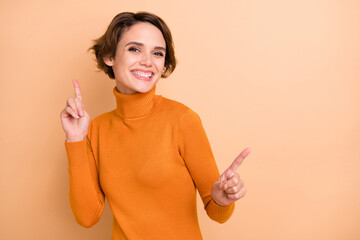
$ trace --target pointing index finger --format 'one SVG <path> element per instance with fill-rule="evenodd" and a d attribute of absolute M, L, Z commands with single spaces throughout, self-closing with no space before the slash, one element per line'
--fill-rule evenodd
<path fill-rule="evenodd" d="M 80 86 L 77 80 L 74 79 L 73 82 L 74 87 L 75 91 L 75 96 L 81 99 L 82 101 L 81 89 L 80 91 Z"/>
<path fill-rule="evenodd" d="M 249 148 L 245 148 L 247 149 L 244 149 L 234 161 L 229 168 L 232 172 L 235 172 L 239 166 L 240 166 L 244 159 L 248 156 L 251 151 L 251 149 Z"/>

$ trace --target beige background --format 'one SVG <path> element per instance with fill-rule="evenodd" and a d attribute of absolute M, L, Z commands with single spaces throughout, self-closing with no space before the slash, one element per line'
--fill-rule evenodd
<path fill-rule="evenodd" d="M 248 194 L 238 202 L 235 213 L 226 224 L 221 225 L 210 221 L 199 203 L 199 219 L 204 239 L 214 240 L 231 238 L 252 240 L 273 239 L 281 240 L 312 239 L 360 239 L 360 54 L 360 0 L 305 0 L 191 1 L 140 0 L 136 1 L 24 1 L 0 1 L 0 62 L 1 150 L 0 187 L 2 192 L 0 200 L 0 239 L 110 239 L 112 218 L 108 205 L 99 223 L 88 230 L 76 224 L 69 206 L 68 195 L 67 163 L 64 146 L 64 135 L 60 123 L 59 114 L 67 99 L 74 94 L 71 81 L 74 77 L 80 81 L 86 106 L 92 117 L 115 108 L 115 101 L 112 91 L 114 82 L 97 70 L 92 55 L 86 51 L 93 39 L 99 37 L 116 14 L 120 12 L 145 10 L 153 12 L 165 19 L 172 31 L 179 65 L 172 76 L 159 82 L 157 93 L 188 105 L 201 116 L 221 172 L 228 166 L 242 149 L 249 146 L 254 150 L 238 170 L 248 189 Z"/>

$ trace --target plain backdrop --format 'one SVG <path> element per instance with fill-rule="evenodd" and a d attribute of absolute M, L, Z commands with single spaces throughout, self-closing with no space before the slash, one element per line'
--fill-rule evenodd
<path fill-rule="evenodd" d="M 115 108 L 115 99 L 112 93 L 115 82 L 97 70 L 93 55 L 87 51 L 93 40 L 103 34 L 113 17 L 119 12 L 145 10 L 157 14 L 165 20 L 172 31 L 178 65 L 174 73 L 167 79 L 159 80 L 156 93 L 183 103 L 200 115 L 212 147 L 220 172 L 224 171 L 245 146 L 253 149 L 238 171 L 248 190 L 247 196 L 238 201 L 232 218 L 224 224 L 218 224 L 208 218 L 198 197 L 199 220 L 204 239 L 287 240 L 343 239 L 354 240 L 360 239 L 360 49 L 360 0 L 272 0 L 195 1 L 191 0 L 83 1 L 15 0 L 0 2 L 0 103 L 1 109 L 0 127 L 1 164 L 0 171 L 0 239 L 69 239 L 111 239 L 112 215 L 107 205 L 99 223 L 87 230 L 76 223 L 69 206 L 67 162 L 64 144 L 65 137 L 61 125 L 59 115 L 69 97 L 74 95 L 72 79 L 77 78 L 80 83 L 86 108 L 92 117 Z"/>

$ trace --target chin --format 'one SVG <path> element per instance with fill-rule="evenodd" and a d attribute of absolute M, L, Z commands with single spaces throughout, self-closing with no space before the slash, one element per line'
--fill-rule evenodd
<path fill-rule="evenodd" d="M 154 80 L 154 79 L 150 82 L 141 82 L 141 83 L 136 85 L 136 89 L 133 89 L 138 92 L 145 93 L 153 89 L 157 83 L 159 79 Z"/>
<path fill-rule="evenodd" d="M 133 89 L 135 91 L 139 93 L 144 93 L 148 92 L 153 89 L 153 87 L 157 84 L 155 83 L 151 84 L 147 84 L 146 86 L 139 86 Z"/>

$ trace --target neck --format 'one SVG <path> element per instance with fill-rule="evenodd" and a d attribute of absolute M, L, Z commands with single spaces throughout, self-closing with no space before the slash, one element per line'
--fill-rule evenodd
<path fill-rule="evenodd" d="M 154 105 L 154 100 L 156 84 L 151 90 L 145 93 L 138 93 L 130 94 L 120 93 L 114 86 L 113 92 L 116 98 L 117 107 L 115 112 L 122 118 L 127 119 L 141 117 L 149 114 L 152 109 Z"/>

